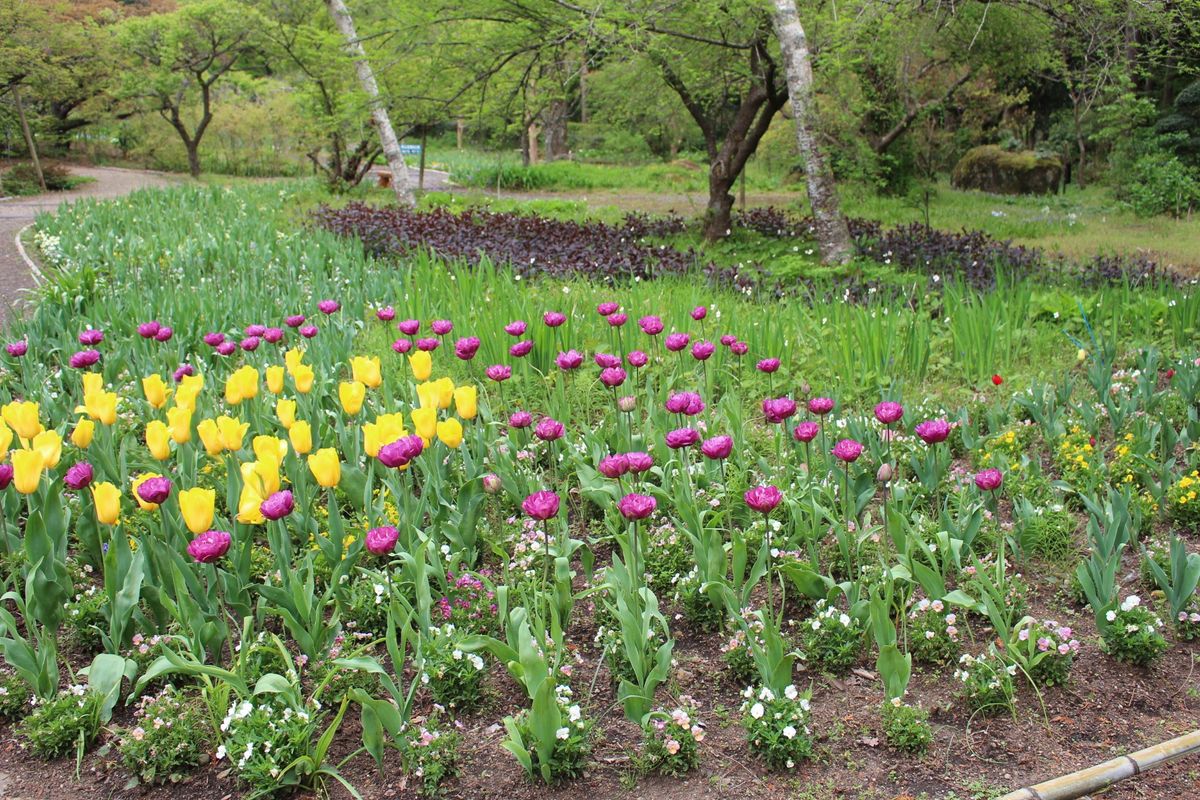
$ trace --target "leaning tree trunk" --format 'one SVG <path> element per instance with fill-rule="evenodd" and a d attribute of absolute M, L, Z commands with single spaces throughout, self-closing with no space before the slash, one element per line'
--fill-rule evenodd
<path fill-rule="evenodd" d="M 794 0 L 774 0 L 774 25 L 784 59 L 789 93 L 793 108 L 798 149 L 805 166 L 808 194 L 814 217 L 819 249 L 824 263 L 844 263 L 853 256 L 853 247 L 846 221 L 841 212 L 835 184 L 813 133 L 815 116 L 812 104 L 813 73 L 805 33 L 801 25 Z"/>
<path fill-rule="evenodd" d="M 19 85 L 13 84 L 12 93 L 18 114 L 21 127 L 41 191 L 45 193 L 48 189 L 38 155 L 36 144 L 26 117 L 19 90 Z"/>
<path fill-rule="evenodd" d="M 361 43 L 358 38 L 352 18 L 344 0 L 326 0 L 330 12 L 336 26 L 346 41 L 346 45 L 354 60 L 357 77 L 370 102 L 372 119 L 381 141 L 382 148 L 392 175 L 392 185 L 400 205 L 415 206 L 415 200 L 410 184 L 407 168 L 396 136 L 379 91 L 374 74 Z"/>
<path fill-rule="evenodd" d="M 725 238 L 730 235 L 732 223 L 731 217 L 735 199 L 732 194 L 733 180 L 724 169 L 718 167 L 709 170 L 709 197 L 705 213 L 704 228 L 704 237 L 706 241 L 715 242 Z"/>

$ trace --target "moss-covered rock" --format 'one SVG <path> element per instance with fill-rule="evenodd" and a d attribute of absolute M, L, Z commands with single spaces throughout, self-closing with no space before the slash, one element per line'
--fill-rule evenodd
<path fill-rule="evenodd" d="M 961 189 L 972 189 L 1001 194 L 1045 194 L 1057 191 L 1063 172 L 1062 162 L 1057 156 L 1041 154 L 1034 151 L 1007 151 L 997 145 L 985 145 L 970 149 L 957 163 L 952 174 L 952 185 Z"/>

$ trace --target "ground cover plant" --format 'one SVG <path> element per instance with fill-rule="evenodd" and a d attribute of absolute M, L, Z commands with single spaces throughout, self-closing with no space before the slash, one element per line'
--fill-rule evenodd
<path fill-rule="evenodd" d="M 1 693 L 7 736 L 85 781 L 179 782 L 203 796 L 448 794 L 463 797 L 617 795 L 624 780 L 644 790 L 758 796 L 841 783 L 869 796 L 962 796 L 979 773 L 996 785 L 1008 781 L 998 764 L 1057 746 L 1071 769 L 1093 762 L 1101 716 L 1127 749 L 1193 725 L 1198 699 L 1191 676 L 1200 567 L 1191 492 L 1200 463 L 1200 376 L 1195 287 L 1175 281 L 1044 284 L 1000 273 L 1000 291 L 894 271 L 891 292 L 848 292 L 836 283 L 793 295 L 712 281 L 704 274 L 526 273 L 480 258 L 386 253 L 294 217 L 301 185 L 146 191 L 117 202 L 80 204 L 40 220 L 35 238 L 50 277 L 28 315 L 9 326 L 3 358 Z M 17 779 L 37 779 L 31 759 Z"/>

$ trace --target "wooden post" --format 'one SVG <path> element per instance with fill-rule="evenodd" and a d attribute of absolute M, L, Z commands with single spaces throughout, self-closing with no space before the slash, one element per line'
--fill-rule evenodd
<path fill-rule="evenodd" d="M 12 88 L 12 92 L 20 123 L 42 193 L 48 191 L 44 175 L 40 163 L 34 139 L 23 108 L 18 85 L 14 84 Z"/>
<path fill-rule="evenodd" d="M 421 149 L 419 157 L 419 165 L 418 188 L 423 191 L 424 187 L 424 180 L 426 160 L 427 126 L 421 126 L 421 141 L 420 145 Z"/>

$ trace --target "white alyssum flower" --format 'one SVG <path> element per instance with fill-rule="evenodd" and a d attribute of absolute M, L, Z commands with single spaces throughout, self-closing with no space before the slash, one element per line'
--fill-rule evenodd
<path fill-rule="evenodd" d="M 762 703 L 757 702 L 750 708 L 750 716 L 755 719 L 760 719 L 764 716 L 765 710 Z"/>

